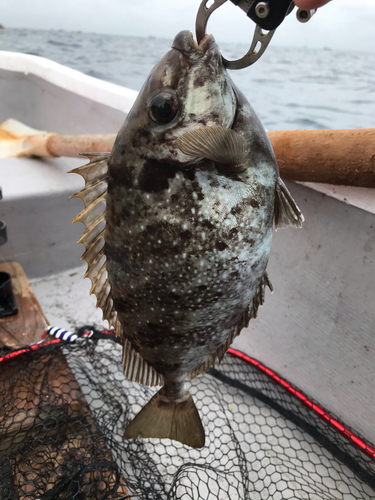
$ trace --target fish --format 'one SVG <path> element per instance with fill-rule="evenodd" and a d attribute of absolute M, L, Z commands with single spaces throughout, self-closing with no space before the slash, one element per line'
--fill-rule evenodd
<path fill-rule="evenodd" d="M 257 314 L 258 308 L 264 303 L 266 286 L 273 290 L 266 269 L 269 258 L 273 229 L 286 226 L 302 227 L 303 215 L 279 176 L 277 163 L 266 132 L 250 104 L 230 78 L 223 64 L 220 50 L 212 35 L 206 35 L 198 45 L 189 31 L 182 31 L 175 37 L 171 49 L 153 68 L 118 134 L 111 153 L 87 154 L 89 163 L 72 171 L 84 177 L 86 187 L 74 195 L 84 201 L 86 207 L 74 220 L 85 223 L 85 230 L 78 242 L 85 244 L 86 250 L 82 257 L 89 264 L 85 276 L 92 280 L 91 292 L 97 296 L 97 305 L 123 342 L 122 362 L 125 374 L 129 380 L 160 389 L 127 426 L 124 438 L 169 438 L 194 448 L 205 446 L 205 432 L 192 396 L 185 386 L 186 379 L 192 379 L 221 361 L 232 342 Z"/>

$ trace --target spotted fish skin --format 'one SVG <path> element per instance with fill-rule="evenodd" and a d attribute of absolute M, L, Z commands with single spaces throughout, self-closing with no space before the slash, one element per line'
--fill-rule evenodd
<path fill-rule="evenodd" d="M 267 134 L 249 103 L 231 81 L 222 63 L 219 49 L 211 35 L 198 47 L 186 31 L 177 35 L 171 50 L 153 69 L 118 135 L 108 163 L 108 192 L 106 202 L 105 252 L 112 299 L 122 326 L 123 335 L 139 353 L 164 379 L 163 397 L 170 401 L 182 401 L 186 394 L 184 383 L 187 375 L 195 371 L 220 349 L 235 332 L 247 323 L 249 308 L 265 273 L 271 245 L 278 168 Z M 184 133 L 204 127 L 229 127 L 244 139 L 244 168 L 242 172 L 225 172 L 213 161 L 187 158 L 179 149 L 175 142 Z M 165 89 L 175 93 L 179 103 L 179 111 L 171 123 L 157 124 L 150 117 L 150 99 Z"/>

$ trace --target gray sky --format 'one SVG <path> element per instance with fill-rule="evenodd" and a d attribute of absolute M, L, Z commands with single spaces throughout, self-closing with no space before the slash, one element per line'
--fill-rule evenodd
<path fill-rule="evenodd" d="M 137 36 L 153 36 L 165 38 L 173 38 L 177 32 L 183 29 L 194 31 L 195 19 L 200 0 L 0 0 L 0 22 L 7 27 L 22 27 L 38 29 L 60 29 Z M 308 24 L 300 24 L 296 19 L 294 13 L 280 26 L 272 42 L 275 45 L 304 45 L 312 47 L 331 47 L 345 50 L 349 49 L 375 51 L 375 0 L 334 0 L 326 6 L 321 8 Z M 253 22 L 247 18 L 242 11 L 228 2 L 214 13 L 209 21 L 208 32 L 213 33 L 217 41 L 240 42 L 250 43 L 254 26 Z"/>

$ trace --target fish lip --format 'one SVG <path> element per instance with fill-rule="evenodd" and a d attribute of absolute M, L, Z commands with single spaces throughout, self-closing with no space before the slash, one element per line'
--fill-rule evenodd
<path fill-rule="evenodd" d="M 199 49 L 203 51 L 203 53 L 207 52 L 207 51 L 215 41 L 215 40 L 212 34 L 206 34 L 199 43 L 199 45 L 195 40 L 193 35 L 191 32 L 191 35 L 194 45 Z"/>
<path fill-rule="evenodd" d="M 172 45 L 172 49 L 176 50 L 182 53 L 184 57 L 188 60 L 195 61 L 201 59 L 216 43 L 214 38 L 212 34 L 208 34 L 204 36 L 202 40 L 198 43 L 194 39 L 193 35 L 190 31 L 186 30 L 179 33 L 175 38 Z"/>

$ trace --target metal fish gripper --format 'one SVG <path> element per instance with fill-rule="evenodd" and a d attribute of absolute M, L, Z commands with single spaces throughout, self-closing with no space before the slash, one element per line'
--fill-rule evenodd
<path fill-rule="evenodd" d="M 233 4 L 241 8 L 246 14 L 251 19 L 257 24 L 255 30 L 249 51 L 242 57 L 236 60 L 230 60 L 222 56 L 225 67 L 229 69 L 241 69 L 249 66 L 253 64 L 262 56 L 269 44 L 276 30 L 284 20 L 286 16 L 290 14 L 295 6 L 294 2 L 290 0 L 269 0 L 265 1 L 253 0 L 230 0 Z M 196 35 L 198 44 L 202 40 L 206 33 L 206 29 L 209 18 L 213 12 L 224 4 L 228 0 L 203 0 L 198 10 L 196 21 Z M 305 23 L 315 14 L 316 10 L 308 10 L 298 9 L 297 14 L 297 18 L 300 22 Z"/>

